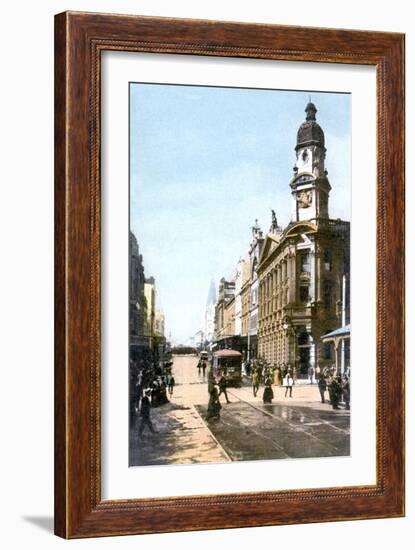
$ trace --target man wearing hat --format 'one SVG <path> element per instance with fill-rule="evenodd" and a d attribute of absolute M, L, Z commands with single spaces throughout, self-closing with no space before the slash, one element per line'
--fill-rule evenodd
<path fill-rule="evenodd" d="M 141 405 L 140 410 L 141 420 L 138 431 L 138 435 L 141 436 L 146 424 L 152 433 L 156 433 L 153 427 L 150 416 L 151 408 L 150 393 L 151 395 L 151 388 L 144 389 L 144 395 L 141 401 Z"/>

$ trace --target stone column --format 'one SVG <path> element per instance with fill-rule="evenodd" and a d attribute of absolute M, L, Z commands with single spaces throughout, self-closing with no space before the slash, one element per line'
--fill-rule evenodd
<path fill-rule="evenodd" d="M 295 304 L 296 300 L 296 258 L 295 253 L 292 253 L 290 257 L 290 283 L 289 281 L 290 289 L 290 302 Z"/>
<path fill-rule="evenodd" d="M 263 320 L 264 316 L 264 285 L 263 281 L 259 282 L 258 283 L 257 289 L 258 295 L 257 299 L 258 311 L 258 315 L 259 319 Z"/>
<path fill-rule="evenodd" d="M 339 368 L 338 345 L 339 344 L 338 339 L 335 339 L 334 342 L 335 361 L 336 373 L 338 376 L 339 372 Z"/>
<path fill-rule="evenodd" d="M 310 280 L 310 301 L 313 302 L 315 301 L 315 295 L 316 297 L 315 289 L 315 285 L 318 278 L 316 275 L 316 264 L 315 243 L 314 245 L 310 250 L 310 263 L 311 267 Z"/>
<path fill-rule="evenodd" d="M 272 272 L 272 283 L 273 281 L 272 288 L 272 312 L 275 313 L 277 308 L 276 305 L 276 300 L 277 280 L 277 276 L 276 269 L 275 266 Z"/>
<path fill-rule="evenodd" d="M 310 335 L 310 358 L 309 363 L 311 368 L 312 366 L 313 370 L 313 377 L 312 381 L 315 381 L 316 358 L 316 344 L 314 340 L 312 335 Z"/>
<path fill-rule="evenodd" d="M 322 271 L 321 267 L 322 263 L 321 259 L 322 253 L 321 247 L 316 245 L 316 279 L 315 283 L 316 289 L 316 301 L 321 302 L 321 289 L 322 275 Z"/>

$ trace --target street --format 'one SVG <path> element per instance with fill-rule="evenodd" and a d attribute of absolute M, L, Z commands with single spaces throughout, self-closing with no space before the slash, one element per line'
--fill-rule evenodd
<path fill-rule="evenodd" d="M 169 404 L 152 409 L 151 416 L 156 433 L 145 430 L 139 439 L 138 432 L 139 416 L 130 428 L 130 466 L 145 465 L 208 463 L 249 460 L 342 456 L 347 456 L 350 451 L 350 412 L 343 409 L 333 410 L 329 403 L 321 404 L 317 385 L 299 384 L 294 386 L 292 398 L 284 398 L 285 388 L 273 386 L 274 399 L 272 404 L 264 405 L 262 401 L 263 386 L 255 398 L 248 380 L 239 388 L 228 388 L 229 405 L 221 395 L 222 410 L 219 420 L 205 421 L 208 399 L 207 378 L 198 373 L 196 356 L 174 356 L 173 373 L 176 384 Z"/>

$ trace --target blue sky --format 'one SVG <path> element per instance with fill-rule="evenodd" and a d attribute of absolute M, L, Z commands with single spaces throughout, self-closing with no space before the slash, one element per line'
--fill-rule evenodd
<path fill-rule="evenodd" d="M 155 276 L 158 302 L 166 316 L 167 336 L 170 331 L 174 340 L 184 342 L 202 326 L 205 305 L 211 279 L 217 284 L 221 276 L 232 277 L 238 258 L 246 256 L 251 236 L 251 228 L 256 217 L 265 233 L 271 221 L 271 208 L 275 209 L 280 225 L 286 226 L 290 220 L 291 206 L 290 181 L 295 160 L 296 133 L 305 116 L 304 110 L 310 96 L 318 110 L 317 120 L 325 132 L 327 152 L 326 165 L 332 189 L 329 202 L 330 217 L 350 220 L 351 136 L 351 96 L 347 94 L 170 85 L 130 84 L 130 222 L 132 231 L 136 234 L 143 257 L 146 276 Z"/>

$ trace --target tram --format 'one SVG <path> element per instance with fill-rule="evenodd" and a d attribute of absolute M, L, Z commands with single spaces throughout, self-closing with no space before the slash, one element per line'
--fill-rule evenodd
<path fill-rule="evenodd" d="M 224 349 L 213 352 L 213 371 L 215 376 L 219 376 L 222 372 L 226 375 L 227 381 L 229 386 L 240 387 L 242 384 L 242 355 L 239 351 L 228 349 Z"/>
<path fill-rule="evenodd" d="M 208 356 L 208 352 L 206 351 L 201 351 L 199 355 L 199 360 L 202 361 L 208 361 L 209 357 Z"/>

